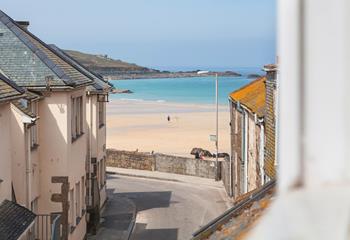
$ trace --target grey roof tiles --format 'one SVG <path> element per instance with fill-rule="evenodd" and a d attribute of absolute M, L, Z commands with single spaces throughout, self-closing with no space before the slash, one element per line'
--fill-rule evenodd
<path fill-rule="evenodd" d="M 72 87 L 92 84 L 93 80 L 81 72 L 77 67 L 72 65 L 59 55 L 55 50 L 28 31 L 22 28 L 12 19 L 0 10 L 0 33 L 3 33 L 0 37 L 0 68 L 12 79 L 20 86 L 31 87 L 41 87 L 46 86 L 46 79 L 48 76 L 52 77 L 51 87 Z"/>
<path fill-rule="evenodd" d="M 99 76 L 95 73 L 88 69 L 64 51 L 53 44 L 50 44 L 50 47 L 54 50 L 55 50 L 58 55 L 77 68 L 80 72 L 84 74 L 91 79 L 94 80 L 94 84 L 89 86 L 88 85 L 88 90 L 93 91 L 108 91 L 111 87 L 103 78 Z"/>
<path fill-rule="evenodd" d="M 24 92 L 24 89 L 23 89 L 18 86 L 4 75 L 0 72 L 0 102 L 9 100 L 23 96 Z"/>
<path fill-rule="evenodd" d="M 32 224 L 36 217 L 34 213 L 27 209 L 11 201 L 5 200 L 0 205 L 0 239 L 7 240 L 17 240 L 28 228 Z"/>

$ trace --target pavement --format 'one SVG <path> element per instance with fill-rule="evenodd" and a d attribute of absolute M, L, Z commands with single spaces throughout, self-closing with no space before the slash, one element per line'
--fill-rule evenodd
<path fill-rule="evenodd" d="M 107 173 L 112 174 L 135 177 L 153 179 L 167 181 L 179 182 L 195 184 L 204 185 L 209 187 L 222 188 L 223 188 L 223 185 L 221 181 L 216 181 L 213 179 L 203 178 L 192 176 L 176 174 L 162 172 L 132 169 L 121 168 L 111 167 L 107 167 Z"/>
<path fill-rule="evenodd" d="M 96 235 L 90 235 L 86 238 L 89 240 L 125 240 L 129 239 L 132 230 L 136 219 L 136 206 L 133 201 L 125 197 L 119 197 L 115 195 L 112 191 L 108 191 L 108 200 L 105 205 L 102 211 L 100 227 Z"/>
<path fill-rule="evenodd" d="M 175 174 L 138 170 L 107 167 L 107 190 L 108 200 L 102 212 L 100 227 L 96 236 L 88 236 L 87 240 L 181 240 L 190 239 L 193 232 L 213 219 L 232 206 L 232 204 L 225 191 L 221 182 L 217 182 L 213 179 L 209 179 Z"/>

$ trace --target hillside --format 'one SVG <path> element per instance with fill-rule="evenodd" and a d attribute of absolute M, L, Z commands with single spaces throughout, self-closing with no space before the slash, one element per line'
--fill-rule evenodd
<path fill-rule="evenodd" d="M 99 55 L 83 53 L 78 51 L 70 50 L 63 50 L 67 53 L 82 64 L 88 68 L 104 76 L 110 76 L 122 74 L 141 74 L 153 72 L 159 72 L 155 70 L 129 63 L 123 61 L 110 58 L 106 55 Z"/>
<path fill-rule="evenodd" d="M 78 51 L 70 50 L 63 50 L 68 54 L 89 69 L 101 75 L 106 79 L 112 79 L 116 80 L 121 79 L 129 79 L 152 78 L 168 78 L 191 77 L 198 77 L 197 71 L 177 72 L 161 71 L 144 67 L 129 63 L 123 61 L 110 58 L 106 55 L 99 55 L 83 53 Z M 216 73 L 220 76 L 241 76 L 240 74 L 232 71 L 225 71 Z M 215 74 L 213 72 L 207 74 L 199 75 L 202 76 L 207 76 Z"/>

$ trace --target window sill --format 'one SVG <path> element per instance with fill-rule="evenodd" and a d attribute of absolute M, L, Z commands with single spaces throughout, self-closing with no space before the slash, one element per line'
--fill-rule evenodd
<path fill-rule="evenodd" d="M 33 151 L 37 150 L 39 146 L 39 144 L 33 144 L 35 145 L 31 146 L 30 150 Z"/>
<path fill-rule="evenodd" d="M 83 132 L 78 135 L 74 137 L 72 137 L 72 143 L 78 140 L 80 137 L 84 135 L 84 132 Z"/>
<path fill-rule="evenodd" d="M 103 124 L 101 124 L 100 123 L 99 128 L 103 128 L 105 126 L 104 122 Z"/>

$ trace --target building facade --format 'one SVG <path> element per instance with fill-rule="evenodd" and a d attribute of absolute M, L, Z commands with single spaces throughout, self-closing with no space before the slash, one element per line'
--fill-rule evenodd
<path fill-rule="evenodd" d="M 106 140 L 105 113 L 106 103 L 111 86 L 99 76 L 89 71 L 54 45 L 48 45 L 27 30 L 28 22 L 16 22 L 0 10 L 0 68 L 3 74 L 9 77 L 20 87 L 26 91 L 25 97 L 14 100 L 1 110 L 10 112 L 9 118 L 3 120 L 6 132 L 12 136 L 12 140 L 3 145 L 6 149 L 11 158 L 1 156 L 0 162 L 5 164 L 10 171 L 4 172 L 4 176 L 10 175 L 17 176 L 11 180 L 11 197 L 8 191 L 9 185 L 0 188 L 8 189 L 0 194 L 6 199 L 16 199 L 17 203 L 29 209 L 39 216 L 51 216 L 57 213 L 61 214 L 61 220 L 63 231 L 63 239 L 84 239 L 87 234 L 87 221 L 99 222 L 99 212 L 106 199 L 105 178 L 105 144 Z M 99 207 L 93 212 L 88 212 L 93 203 Z M 42 236 L 36 239 L 47 239 Z M 94 184 L 98 187 L 93 191 Z M 11 143 L 11 148 L 6 146 Z"/>
<path fill-rule="evenodd" d="M 34 236 L 33 228 L 36 216 L 30 209 L 29 203 L 30 201 L 29 196 L 30 188 L 33 186 L 28 185 L 21 189 L 23 193 L 22 205 L 18 204 L 15 192 L 20 189 L 17 182 L 19 178 L 29 178 L 31 173 L 21 172 L 15 172 L 10 170 L 13 169 L 15 155 L 13 150 L 18 146 L 18 140 L 25 140 L 23 139 L 17 139 L 12 130 L 13 130 L 12 125 L 18 123 L 13 121 L 15 111 L 20 111 L 11 102 L 21 100 L 25 101 L 26 95 L 24 89 L 18 86 L 0 71 L 0 154 L 1 152 L 0 161 L 0 239 L 28 239 Z M 23 113 L 20 123 L 19 129 L 24 130 L 26 133 L 20 136 L 26 136 L 29 141 L 30 125 L 35 124 L 35 119 Z M 26 141 L 23 145 L 23 153 L 29 153 L 30 143 Z M 29 158 L 25 158 L 25 166 L 29 166 Z"/>
<path fill-rule="evenodd" d="M 230 94 L 229 103 L 230 101 L 230 111 L 231 119 L 230 123 L 231 127 L 231 140 L 232 176 L 232 195 L 236 198 L 263 185 L 266 180 L 264 168 L 264 156 L 265 138 L 264 121 L 265 99 L 265 76 L 258 79 Z"/>

